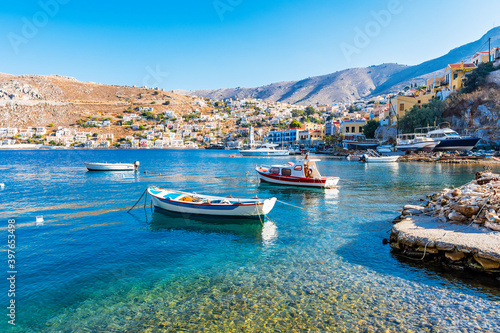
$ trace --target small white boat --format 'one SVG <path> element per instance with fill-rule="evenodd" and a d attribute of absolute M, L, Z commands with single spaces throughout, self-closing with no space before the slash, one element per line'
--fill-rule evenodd
<path fill-rule="evenodd" d="M 363 156 L 359 154 L 350 154 L 345 158 L 349 161 L 359 161 L 361 160 Z"/>
<path fill-rule="evenodd" d="M 85 165 L 89 171 L 134 171 L 138 169 L 140 164 L 139 161 L 135 161 L 132 165 L 132 163 L 94 163 L 84 162 Z"/>
<path fill-rule="evenodd" d="M 398 155 L 385 156 L 381 155 L 375 151 L 369 149 L 366 154 L 363 155 L 361 160 L 359 160 L 363 162 L 376 163 L 380 163 L 397 162 L 397 160 L 401 157 Z"/>
<path fill-rule="evenodd" d="M 410 134 L 402 134 L 398 135 L 396 149 L 400 151 L 405 151 L 409 150 L 414 151 L 432 151 L 439 143 L 439 141 L 435 141 L 434 139 L 426 137 L 425 134 L 415 133 Z"/>
<path fill-rule="evenodd" d="M 270 167 L 261 166 L 255 168 L 261 181 L 275 184 L 307 187 L 330 188 L 335 188 L 339 180 L 339 177 L 322 177 L 317 168 L 315 162 L 321 161 L 317 159 L 309 159 L 307 153 L 304 160 L 300 160 L 296 163 L 290 162 L 286 165 L 273 165 Z"/>
<path fill-rule="evenodd" d="M 257 219 L 262 218 L 270 212 L 273 208 L 277 199 L 275 197 L 268 199 L 247 199 L 227 197 L 213 196 L 183 192 L 153 187 L 148 187 L 147 192 L 152 196 L 153 205 L 157 208 L 165 210 L 169 212 L 192 215 L 238 218 L 253 218 Z"/>
<path fill-rule="evenodd" d="M 254 149 L 242 149 L 238 150 L 241 155 L 246 156 L 285 156 L 289 155 L 289 151 L 286 149 L 277 149 L 275 148 L 279 145 L 275 144 L 265 143 L 260 146 Z"/>

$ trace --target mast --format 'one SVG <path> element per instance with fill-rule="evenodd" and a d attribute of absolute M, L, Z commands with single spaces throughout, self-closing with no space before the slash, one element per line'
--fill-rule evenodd
<path fill-rule="evenodd" d="M 491 62 L 491 36 L 489 39 L 489 51 L 488 49 L 489 53 L 489 57 L 488 62 Z"/>

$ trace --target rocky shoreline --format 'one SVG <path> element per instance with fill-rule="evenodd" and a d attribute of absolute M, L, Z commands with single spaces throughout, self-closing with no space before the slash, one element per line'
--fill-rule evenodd
<path fill-rule="evenodd" d="M 429 202 L 424 206 L 407 205 L 403 208 L 401 216 L 395 219 L 389 241 L 391 247 L 394 251 L 410 258 L 435 262 L 451 270 L 479 272 L 493 277 L 500 281 L 500 187 L 499 176 L 488 170 L 476 173 L 476 180 L 455 189 L 446 189 L 439 193 L 428 195 Z"/>

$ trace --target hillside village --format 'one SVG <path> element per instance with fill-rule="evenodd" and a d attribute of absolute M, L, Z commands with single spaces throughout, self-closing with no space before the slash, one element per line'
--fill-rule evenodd
<path fill-rule="evenodd" d="M 473 54 L 469 62 L 448 65 L 444 70 L 444 74 L 431 77 L 425 86 L 415 84 L 405 87 L 402 91 L 358 100 L 352 103 L 334 102 L 330 104 L 296 105 L 253 98 L 217 100 L 192 96 L 184 96 L 156 88 L 111 86 L 94 83 L 83 83 L 70 78 L 55 76 L 46 77 L 33 75 L 20 76 L 0 74 L 0 140 L 2 148 L 17 145 L 34 145 L 91 148 L 197 148 L 220 144 L 236 148 L 247 145 L 250 128 L 254 128 L 257 141 L 275 143 L 288 146 L 301 145 L 308 147 L 323 147 L 339 140 L 361 134 L 368 121 L 376 121 L 380 126 L 393 127 L 414 107 L 421 107 L 436 98 L 445 99 L 462 88 L 468 76 L 483 63 L 494 62 L 497 69 L 500 61 L 500 47 L 490 51 Z"/>

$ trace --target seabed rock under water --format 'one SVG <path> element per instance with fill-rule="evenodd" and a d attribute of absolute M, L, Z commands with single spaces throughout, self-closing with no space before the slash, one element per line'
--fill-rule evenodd
<path fill-rule="evenodd" d="M 446 189 L 441 192 L 428 196 L 429 202 L 424 206 L 406 205 L 403 210 L 401 216 L 397 218 L 391 232 L 390 243 L 392 249 L 414 259 L 431 260 L 451 269 L 463 271 L 468 270 L 488 274 L 500 280 L 500 185 L 499 176 L 488 171 L 476 173 L 476 180 L 456 189 Z"/>

